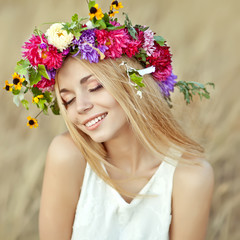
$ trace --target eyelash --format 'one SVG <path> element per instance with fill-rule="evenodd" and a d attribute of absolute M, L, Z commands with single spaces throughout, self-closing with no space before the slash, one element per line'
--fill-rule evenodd
<path fill-rule="evenodd" d="M 93 92 L 98 90 L 102 88 L 103 87 L 100 83 L 98 86 L 92 89 L 89 89 L 89 92 Z M 73 102 L 74 98 L 69 101 L 68 102 L 64 101 L 63 104 L 65 107 L 66 107 Z"/>

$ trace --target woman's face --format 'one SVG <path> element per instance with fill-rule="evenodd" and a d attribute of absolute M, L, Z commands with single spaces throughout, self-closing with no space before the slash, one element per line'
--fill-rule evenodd
<path fill-rule="evenodd" d="M 97 78 L 90 71 L 83 67 L 80 62 L 73 58 L 68 58 L 58 74 L 58 80 L 60 95 L 64 104 L 66 107 L 67 115 L 70 121 L 82 131 L 91 137 L 95 142 L 105 142 L 117 137 L 125 131 L 129 130 L 129 127 L 125 113 L 118 103 L 103 87 Z"/>

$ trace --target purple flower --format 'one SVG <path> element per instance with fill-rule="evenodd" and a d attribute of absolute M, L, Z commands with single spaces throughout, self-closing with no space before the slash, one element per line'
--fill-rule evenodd
<path fill-rule="evenodd" d="M 47 44 L 43 42 L 39 45 L 39 48 L 43 50 L 47 48 Z"/>
<path fill-rule="evenodd" d="M 106 51 L 107 47 L 106 46 L 102 47 L 104 46 L 98 48 L 95 43 L 95 30 L 93 29 L 84 30 L 78 41 L 76 38 L 75 40 L 74 38 L 73 43 L 75 46 L 72 48 L 78 47 L 78 49 L 77 53 L 72 56 L 77 56 L 80 52 L 81 56 L 81 59 L 85 59 L 89 61 L 91 63 L 96 63 L 99 61 L 100 53 L 100 52 L 103 53 Z"/>
<path fill-rule="evenodd" d="M 50 80 L 53 79 L 55 79 L 56 74 L 56 70 L 54 69 L 50 70 L 47 70 L 48 75 Z"/>
<path fill-rule="evenodd" d="M 165 97 L 169 97 L 170 95 L 170 91 L 173 92 L 174 90 L 174 86 L 176 82 L 175 79 L 177 79 L 177 76 L 172 73 L 171 74 L 167 79 L 166 81 L 157 82 L 160 87 L 162 93 Z"/>
<path fill-rule="evenodd" d="M 66 48 L 68 49 L 64 49 L 62 53 L 63 56 L 67 56 L 70 51 L 70 48 Z"/>

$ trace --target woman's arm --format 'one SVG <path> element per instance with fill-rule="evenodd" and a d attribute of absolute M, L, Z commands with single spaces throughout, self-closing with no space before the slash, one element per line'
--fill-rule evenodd
<path fill-rule="evenodd" d="M 39 218 L 39 228 L 40 240 L 70 240 L 72 232 L 72 227 L 74 219 L 76 207 L 78 201 L 85 169 L 85 163 L 79 151 L 73 142 L 69 134 L 65 133 L 54 138 L 49 148 L 47 156 L 44 177 Z"/>
<path fill-rule="evenodd" d="M 173 191 L 172 212 L 172 221 L 170 229 L 170 240 L 204 240 L 205 238 L 210 209 L 214 183 L 214 176 L 212 168 L 210 164 L 205 161 L 201 161 L 201 166 L 194 165 L 187 166 L 184 164 L 179 164 L 175 171 Z"/>

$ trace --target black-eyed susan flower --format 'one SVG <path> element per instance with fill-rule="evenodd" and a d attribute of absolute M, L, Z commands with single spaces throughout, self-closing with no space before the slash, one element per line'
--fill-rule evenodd
<path fill-rule="evenodd" d="M 123 8 L 123 7 L 122 3 L 117 1 L 113 1 L 111 4 L 112 7 L 117 10 L 121 8 Z"/>
<path fill-rule="evenodd" d="M 32 102 L 35 103 L 39 103 L 39 100 L 44 97 L 43 95 L 39 95 L 37 96 L 32 98 Z"/>
<path fill-rule="evenodd" d="M 102 12 L 101 8 L 98 8 L 98 4 L 95 4 L 94 6 L 90 8 L 90 14 L 89 12 L 90 18 L 91 21 L 95 16 L 97 20 L 101 20 L 104 16 L 104 14 Z"/>
<path fill-rule="evenodd" d="M 9 84 L 8 81 L 7 79 L 5 82 L 5 87 L 2 88 L 5 89 L 7 91 L 12 91 L 12 88 L 13 84 Z"/>
<path fill-rule="evenodd" d="M 33 127 L 36 128 L 38 127 L 38 123 L 36 119 L 29 116 L 27 117 L 28 121 L 27 126 L 29 126 L 32 130 Z"/>
<path fill-rule="evenodd" d="M 109 17 L 114 17 L 115 14 L 120 12 L 117 11 L 113 11 L 113 7 L 114 6 L 110 5 L 110 11 L 108 13 Z"/>
<path fill-rule="evenodd" d="M 16 90 L 21 90 L 22 84 L 24 82 L 25 78 L 21 78 L 20 75 L 15 72 L 12 76 L 13 78 L 13 83 Z"/>

